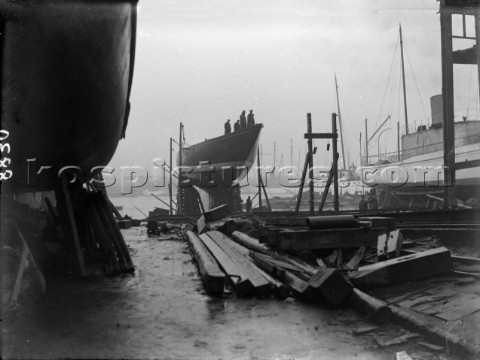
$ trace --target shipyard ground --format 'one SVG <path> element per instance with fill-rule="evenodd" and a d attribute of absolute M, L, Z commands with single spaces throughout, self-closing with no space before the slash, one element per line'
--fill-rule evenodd
<path fill-rule="evenodd" d="M 418 345 L 419 338 L 412 342 L 380 348 L 371 335 L 353 336 L 352 330 L 372 324 L 351 309 L 331 309 L 319 304 L 306 304 L 291 298 L 283 301 L 275 299 L 238 298 L 233 295 L 216 298 L 206 296 L 186 241 L 177 237 L 163 238 L 147 237 L 145 226 L 122 230 L 137 269 L 134 276 L 71 281 L 68 277 L 48 280 L 48 290 L 45 298 L 22 305 L 16 316 L 9 316 L 0 322 L 3 358 L 89 358 L 178 359 L 393 359 L 398 351 L 405 351 L 414 359 L 458 359 L 444 351 L 428 351 Z M 382 325 L 383 332 L 394 334 L 401 329 L 392 324 Z"/>

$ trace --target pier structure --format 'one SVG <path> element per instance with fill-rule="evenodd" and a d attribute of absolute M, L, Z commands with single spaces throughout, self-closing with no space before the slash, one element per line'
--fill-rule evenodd
<path fill-rule="evenodd" d="M 477 67 L 479 85 L 480 83 L 480 68 L 479 64 L 480 54 L 480 0 L 441 0 L 440 6 L 442 76 L 443 123 L 444 155 L 444 165 L 449 171 L 444 171 L 444 179 L 446 186 L 444 192 L 444 208 L 450 208 L 456 204 L 455 181 L 455 171 L 460 169 L 459 164 L 455 163 L 454 105 L 454 64 L 469 64 Z M 458 50 L 454 50 L 454 40 L 469 40 L 475 43 L 469 48 Z M 478 161 L 468 161 L 461 164 L 462 169 L 478 166 Z M 473 16 L 475 27 L 474 32 L 467 28 L 467 24 Z M 462 26 L 459 32 L 453 30 L 453 21 L 457 22 L 459 20 Z"/>

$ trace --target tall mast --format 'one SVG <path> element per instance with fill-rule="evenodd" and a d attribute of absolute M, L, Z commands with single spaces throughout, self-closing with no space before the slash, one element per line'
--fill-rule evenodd
<path fill-rule="evenodd" d="M 404 64 L 403 45 L 403 41 L 401 24 L 399 24 L 400 45 L 401 51 L 401 55 L 402 75 L 403 87 L 404 103 L 405 123 L 406 130 L 406 134 L 409 134 L 408 122 L 407 103 L 406 94 L 405 75 Z"/>
<path fill-rule="evenodd" d="M 343 135 L 342 128 L 342 124 L 339 100 L 338 89 L 337 79 L 335 73 L 335 79 L 336 95 L 337 103 L 338 115 L 340 131 L 340 137 L 342 149 L 343 171 L 344 170 L 346 170 L 345 154 L 344 147 Z"/>

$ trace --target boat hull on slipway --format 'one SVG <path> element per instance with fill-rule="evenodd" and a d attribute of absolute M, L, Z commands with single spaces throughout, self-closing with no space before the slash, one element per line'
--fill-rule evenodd
<path fill-rule="evenodd" d="M 89 178 L 106 166 L 114 154 L 119 140 L 125 136 L 130 106 L 129 101 L 134 66 L 137 1 L 115 0 L 109 1 L 51 0 L 4 1 L 0 4 L 1 42 L 0 54 L 1 72 L 1 129 L 9 133 L 9 138 L 12 178 L 2 184 L 15 191 L 38 191 L 53 188 L 58 180 L 58 172 L 63 168 L 68 167 Z M 38 171 L 42 166 L 46 167 L 37 175 Z"/>

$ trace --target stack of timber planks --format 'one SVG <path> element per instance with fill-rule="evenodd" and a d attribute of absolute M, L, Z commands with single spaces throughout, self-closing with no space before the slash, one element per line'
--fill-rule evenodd
<path fill-rule="evenodd" d="M 221 279 L 225 279 L 225 286 L 229 286 L 240 296 L 256 296 L 260 298 L 266 298 L 273 294 L 281 298 L 293 295 L 309 300 L 322 300 L 334 305 L 339 305 L 345 300 L 352 290 L 352 284 L 335 269 L 322 269 L 307 263 L 295 257 L 274 252 L 254 238 L 237 231 L 228 236 L 218 231 L 214 230 L 198 235 L 188 230 L 186 234 L 199 269 L 200 274 L 207 293 L 214 295 L 222 294 L 219 290 Z"/>
<path fill-rule="evenodd" d="M 186 233 L 207 293 L 218 296 L 231 289 L 239 296 L 255 296 L 266 299 L 272 295 L 282 299 L 292 295 L 309 302 L 317 302 L 333 306 L 348 305 L 379 322 L 388 321 L 393 315 L 389 305 L 363 292 L 367 288 L 392 285 L 436 276 L 451 270 L 451 257 L 448 249 L 441 247 L 399 257 L 403 239 L 401 232 L 395 228 L 395 219 L 376 217 L 356 219 L 344 216 L 340 218 L 330 217 L 323 219 L 289 219 L 295 224 L 290 228 L 285 228 L 288 219 L 277 219 L 273 227 L 262 223 L 262 231 L 257 238 L 232 228 L 218 227 L 222 231 L 210 230 L 213 226 L 203 227 L 200 235 L 190 231 Z M 229 222 L 225 218 L 212 220 L 208 224 Z"/>

